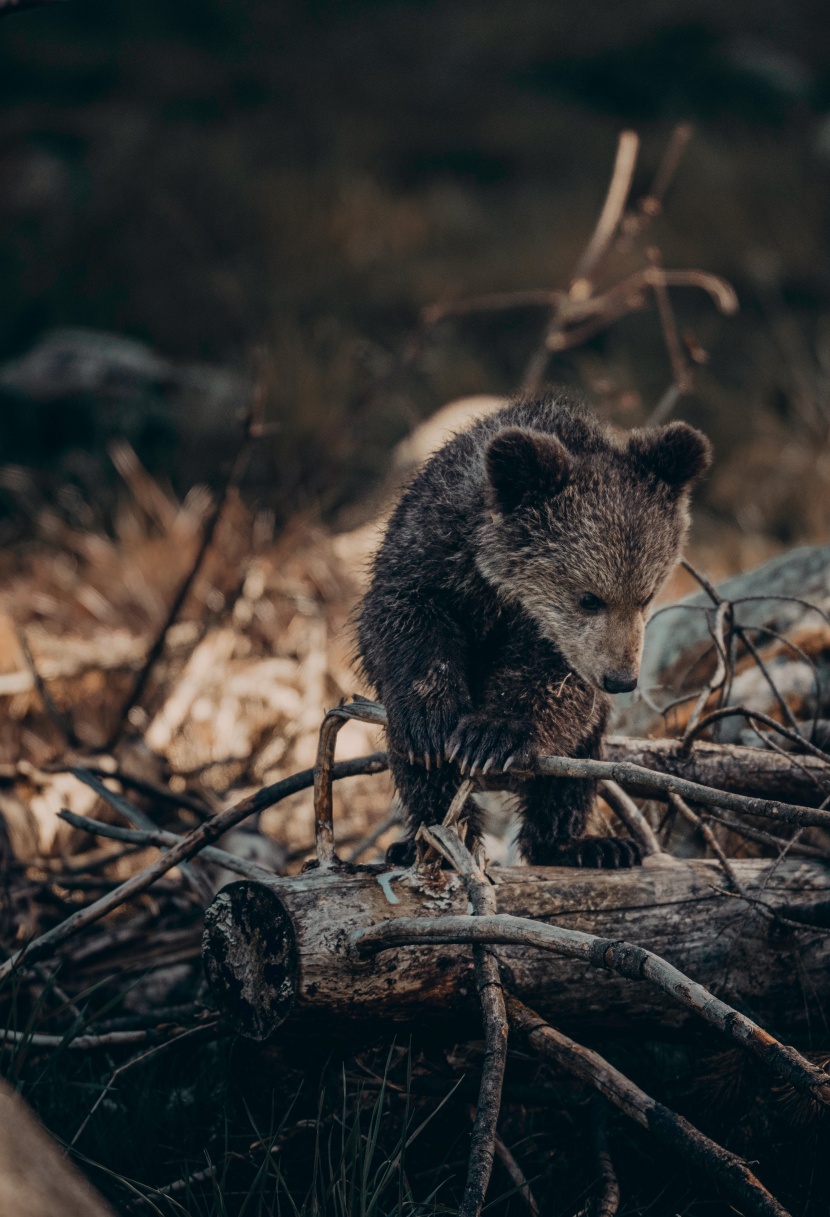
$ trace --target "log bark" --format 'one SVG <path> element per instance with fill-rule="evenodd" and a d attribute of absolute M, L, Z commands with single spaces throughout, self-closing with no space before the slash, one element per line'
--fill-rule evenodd
<path fill-rule="evenodd" d="M 203 954 L 208 979 L 224 1017 L 243 1036 L 268 1039 L 285 1019 L 359 1021 L 476 1015 L 476 995 L 472 946 L 402 946 L 362 960 L 352 944 L 360 932 L 390 918 L 468 914 L 468 897 L 464 881 L 453 872 L 438 870 L 395 872 L 380 868 L 342 868 L 261 883 L 241 881 L 221 890 L 207 914 Z M 491 868 L 497 911 L 633 943 L 651 950 L 740 1010 L 789 1039 L 816 1017 L 830 997 L 830 933 L 820 927 L 830 923 L 830 866 L 814 861 L 734 860 L 744 898 L 725 891 L 725 880 L 716 862 L 680 862 L 659 855 L 640 868 L 612 873 L 560 868 Z M 648 985 L 527 946 L 499 946 L 497 950 L 515 995 L 561 1026 L 610 1028 L 648 1022 L 677 1028 L 690 1014 Z M 805 926 L 803 930 L 785 926 L 769 917 L 770 909 Z"/>
<path fill-rule="evenodd" d="M 668 739 L 639 739 L 611 735 L 603 743 L 603 759 L 615 762 L 630 762 L 655 771 L 734 793 L 776 801 L 819 807 L 830 792 L 830 754 L 826 763 L 816 757 L 801 755 L 784 756 L 776 752 L 742 746 L 696 742 L 687 753 L 679 741 Z M 653 792 L 635 783 L 625 783 L 629 793 L 653 798 Z"/>

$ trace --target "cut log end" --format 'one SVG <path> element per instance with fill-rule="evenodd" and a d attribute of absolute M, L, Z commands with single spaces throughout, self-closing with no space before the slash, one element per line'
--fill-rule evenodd
<path fill-rule="evenodd" d="M 293 1008 L 298 987 L 299 957 L 295 932 L 291 919 L 279 897 L 268 885 L 248 881 L 230 883 L 221 890 L 206 913 L 203 943 L 203 959 L 208 982 L 226 1021 L 242 1036 L 259 1041 L 267 1039 L 286 1019 Z"/>

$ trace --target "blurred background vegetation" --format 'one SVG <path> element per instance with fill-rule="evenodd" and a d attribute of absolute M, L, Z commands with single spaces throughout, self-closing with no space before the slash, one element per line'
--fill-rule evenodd
<path fill-rule="evenodd" d="M 772 545 L 825 536 L 830 519 L 830 471 L 823 453 L 830 354 L 830 213 L 830 43 L 826 5 L 819 3 L 610 2 L 599 0 L 587 10 L 543 2 L 313 3 L 228 0 L 120 5 L 74 0 L 18 14 L 0 24 L 0 362 L 2 460 L 39 468 L 105 499 L 107 459 L 95 460 L 110 434 L 127 435 L 153 473 L 172 478 L 177 490 L 218 475 L 255 347 L 269 353 L 269 413 L 276 426 L 257 484 L 283 519 L 300 505 L 335 517 L 380 474 L 391 446 L 423 416 L 459 394 L 513 391 L 540 333 L 538 311 L 443 324 L 415 369 L 374 393 L 426 304 L 474 293 L 563 285 L 590 233 L 604 194 L 620 128 L 632 124 L 645 141 L 634 194 L 645 189 L 675 121 L 692 120 L 696 133 L 653 231 L 667 265 L 699 266 L 728 277 L 739 292 L 741 314 L 724 320 L 699 292 L 675 292 L 680 325 L 693 328 L 711 358 L 677 412 L 708 429 L 719 455 L 698 528 L 740 554 L 760 536 Z M 654 310 L 633 316 L 579 350 L 550 361 L 548 379 L 576 385 L 610 416 L 628 426 L 645 419 L 671 378 Z M 123 382 L 81 383 L 62 393 L 32 385 L 15 362 L 58 326 L 101 330 L 146 343 L 159 365 Z"/>

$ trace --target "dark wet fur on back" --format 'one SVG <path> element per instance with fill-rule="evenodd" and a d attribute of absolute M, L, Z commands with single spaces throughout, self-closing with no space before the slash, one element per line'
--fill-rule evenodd
<path fill-rule="evenodd" d="M 683 423 L 617 439 L 571 400 L 561 397 L 515 403 L 458 434 L 428 462 L 398 503 L 374 563 L 372 582 L 359 612 L 359 647 L 364 672 L 388 710 L 390 766 L 409 818 L 409 841 L 420 823 L 441 821 L 465 772 L 519 795 L 522 823 L 518 846 L 533 864 L 629 865 L 639 857 L 632 841 L 581 837 L 596 792 L 593 781 L 514 778 L 543 752 L 581 758 L 599 756 L 610 703 L 605 689 L 627 687 L 636 677 L 648 604 L 676 561 L 688 527 L 688 490 L 709 463 L 709 442 Z M 398 861 L 412 852 L 398 847 Z"/>

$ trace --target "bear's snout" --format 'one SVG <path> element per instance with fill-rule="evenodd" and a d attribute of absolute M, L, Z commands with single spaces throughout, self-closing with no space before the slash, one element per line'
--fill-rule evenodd
<path fill-rule="evenodd" d="M 637 674 L 633 674 L 622 672 L 613 672 L 605 675 L 603 682 L 605 691 L 611 694 L 617 694 L 630 692 L 637 687 L 638 679 Z"/>

